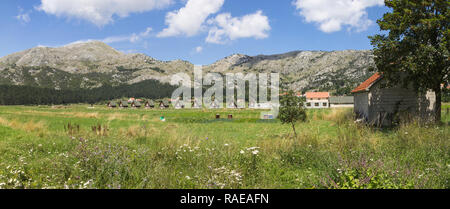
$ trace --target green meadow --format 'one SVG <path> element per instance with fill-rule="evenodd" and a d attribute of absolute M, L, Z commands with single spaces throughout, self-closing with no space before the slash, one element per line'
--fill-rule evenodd
<path fill-rule="evenodd" d="M 53 107 L 0 106 L 0 188 L 70 188 L 130 189 L 141 188 L 164 189 L 220 189 L 224 188 L 243 189 L 249 188 L 302 189 L 332 189 L 361 188 L 378 189 L 403 188 L 407 189 L 450 188 L 450 114 L 445 113 L 448 104 L 443 106 L 443 125 L 404 124 L 392 129 L 379 129 L 353 123 L 352 109 L 308 110 L 308 122 L 297 124 L 298 136 L 294 137 L 291 127 L 276 120 L 259 120 L 261 111 L 251 110 L 181 110 L 111 109 L 101 106 L 89 109 L 87 105 Z M 226 119 L 229 114 L 233 114 L 233 120 Z M 215 119 L 216 114 L 220 114 L 222 119 Z M 160 116 L 166 117 L 162 122 Z"/>

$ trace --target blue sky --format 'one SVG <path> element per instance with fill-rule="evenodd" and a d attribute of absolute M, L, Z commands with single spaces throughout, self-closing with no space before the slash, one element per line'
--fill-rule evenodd
<path fill-rule="evenodd" d="M 239 53 L 251 55 L 283 53 L 298 50 L 322 50 L 326 51 L 352 49 L 372 49 L 367 37 L 380 32 L 375 22 L 388 10 L 383 4 L 383 0 L 93 0 L 89 1 L 75 0 L 3 0 L 0 4 L 0 57 L 40 45 L 52 47 L 60 46 L 79 41 L 96 40 L 105 41 L 114 48 L 127 53 L 140 52 L 161 60 L 169 60 L 180 59 L 189 61 L 195 64 L 209 64 L 228 55 Z"/>

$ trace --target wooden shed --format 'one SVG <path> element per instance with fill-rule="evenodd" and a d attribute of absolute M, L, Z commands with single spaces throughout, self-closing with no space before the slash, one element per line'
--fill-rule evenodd
<path fill-rule="evenodd" d="M 358 119 L 360 119 L 372 125 L 383 126 L 391 126 L 395 122 L 399 122 L 399 120 L 409 118 L 407 119 L 417 118 L 423 121 L 432 121 L 435 113 L 434 108 L 436 100 L 436 96 L 434 92 L 430 91 L 423 93 L 419 93 L 410 88 L 405 88 L 400 85 L 392 86 L 388 86 L 381 73 L 376 73 L 351 92 L 354 94 L 355 105 L 354 110 Z"/>

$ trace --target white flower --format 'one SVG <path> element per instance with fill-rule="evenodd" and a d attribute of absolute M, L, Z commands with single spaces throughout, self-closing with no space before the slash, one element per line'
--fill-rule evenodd
<path fill-rule="evenodd" d="M 256 155 L 260 152 L 258 150 L 254 150 L 252 153 L 254 155 Z"/>
<path fill-rule="evenodd" d="M 241 149 L 240 154 L 244 154 L 246 153 L 242 150 Z"/>
<path fill-rule="evenodd" d="M 192 178 L 188 176 L 187 177 L 186 175 L 186 179 L 189 180 Z"/>
<path fill-rule="evenodd" d="M 224 146 L 229 146 L 229 144 L 224 144 Z"/>

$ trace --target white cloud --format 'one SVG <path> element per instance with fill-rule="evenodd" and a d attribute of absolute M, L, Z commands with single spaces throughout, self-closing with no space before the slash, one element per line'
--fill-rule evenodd
<path fill-rule="evenodd" d="M 124 42 L 136 43 L 146 38 L 150 37 L 152 29 L 153 28 L 148 27 L 144 32 L 138 33 L 134 33 L 130 35 L 122 36 L 113 36 L 107 37 L 103 39 L 90 39 L 80 40 L 67 44 L 68 45 L 83 43 L 85 43 L 95 41 L 99 41 L 103 42 L 107 44 L 115 43 Z M 148 43 L 144 41 L 144 48 L 148 48 Z"/>
<path fill-rule="evenodd" d="M 102 26 L 113 22 L 113 16 L 126 17 L 131 13 L 139 13 L 157 9 L 162 9 L 173 3 L 173 0 L 41 0 L 41 5 L 38 6 L 37 9 L 46 13 L 53 15 L 86 20 L 98 26 Z"/>
<path fill-rule="evenodd" d="M 30 16 L 29 15 L 30 12 L 24 12 L 24 10 L 23 9 L 19 7 L 19 14 L 16 16 L 15 17 L 16 19 L 20 21 L 20 22 L 25 24 L 30 22 L 31 20 Z"/>
<path fill-rule="evenodd" d="M 184 35 L 188 36 L 188 37 L 196 35 L 201 30 L 203 25 L 205 21 L 209 16 L 218 12 L 224 3 L 224 0 L 188 0 L 185 6 L 179 10 L 170 12 L 166 15 L 166 23 L 168 27 L 158 34 L 158 37 L 166 37 Z"/>
<path fill-rule="evenodd" d="M 199 46 L 198 47 L 197 46 L 195 50 L 198 54 L 199 53 L 203 51 L 203 47 Z"/>
<path fill-rule="evenodd" d="M 112 43 L 121 42 L 126 42 L 135 43 L 141 40 L 150 36 L 150 32 L 152 31 L 152 28 L 148 27 L 145 31 L 137 34 L 135 33 L 132 34 L 127 36 L 116 36 L 108 37 L 102 40 L 101 41 L 108 44 Z"/>
<path fill-rule="evenodd" d="M 256 13 L 243 16 L 239 18 L 233 17 L 228 13 L 221 14 L 213 19 L 208 20 L 209 25 L 213 25 L 209 32 L 206 42 L 211 43 L 215 43 L 220 44 L 230 40 L 235 40 L 241 38 L 250 38 L 263 39 L 268 37 L 268 33 L 271 29 L 269 22 L 268 17 L 263 15 L 261 10 L 256 12 Z"/>
<path fill-rule="evenodd" d="M 367 28 L 374 23 L 368 17 L 366 9 L 370 7 L 384 5 L 384 0 L 295 0 L 293 3 L 299 11 L 299 14 L 305 18 L 306 22 L 310 23 L 313 22 L 318 24 L 321 31 L 328 33 L 339 31 L 341 30 L 343 26 L 347 26 L 349 30 L 354 29 L 359 32 L 367 29 Z"/>

